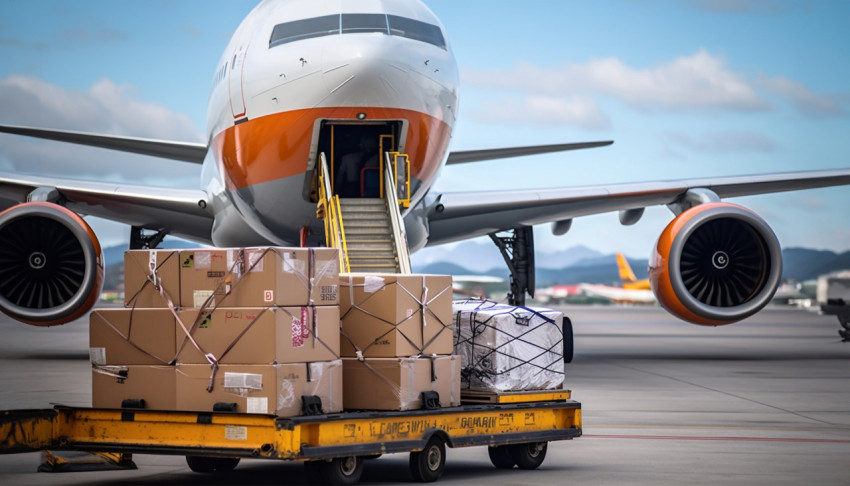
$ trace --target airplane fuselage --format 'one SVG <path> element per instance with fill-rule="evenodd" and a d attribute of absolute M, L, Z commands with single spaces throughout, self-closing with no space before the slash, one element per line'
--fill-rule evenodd
<path fill-rule="evenodd" d="M 291 245 L 298 242 L 299 231 L 307 225 L 320 232 L 310 191 L 319 153 L 325 153 L 332 174 L 338 175 L 342 158 L 366 147 L 368 151 L 393 150 L 409 154 L 411 165 L 411 201 L 414 206 L 431 187 L 446 159 L 458 102 L 458 70 L 444 31 L 434 14 L 420 1 L 384 0 L 322 1 L 314 0 L 266 0 L 256 7 L 239 26 L 223 54 L 214 77 L 207 122 L 210 150 L 204 163 L 202 184 L 210 195 L 216 216 L 211 240 L 218 246 L 239 246 L 267 243 Z M 423 245 L 422 231 L 412 231 L 411 248 Z"/>

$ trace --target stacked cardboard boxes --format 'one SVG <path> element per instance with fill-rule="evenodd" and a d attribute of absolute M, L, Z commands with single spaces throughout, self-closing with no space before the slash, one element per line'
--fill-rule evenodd
<path fill-rule="evenodd" d="M 301 415 L 303 396 L 316 408 L 314 396 L 319 397 L 323 413 L 342 411 L 342 363 L 339 359 L 338 253 L 333 249 L 250 248 L 181 251 L 137 250 L 125 253 L 125 309 L 95 310 L 90 317 L 93 372 L 93 406 L 119 408 L 126 399 L 145 399 L 145 408 L 211 411 L 217 409 L 288 416 Z"/>
<path fill-rule="evenodd" d="M 448 407 L 460 404 L 460 363 L 457 356 L 452 356 L 453 343 L 452 324 L 452 281 L 450 276 L 429 275 L 367 274 L 341 274 L 340 279 L 341 345 L 344 383 L 343 399 L 345 410 L 408 410 L 434 406 Z M 439 405 L 428 402 L 434 398 L 433 392 L 437 393 Z"/>
<path fill-rule="evenodd" d="M 455 347 L 454 352 L 462 357 L 462 385 L 464 390 L 492 392 L 556 389 L 561 388 L 564 380 L 563 343 L 563 313 L 553 310 L 500 304 L 490 301 L 470 300 L 454 302 Z"/>

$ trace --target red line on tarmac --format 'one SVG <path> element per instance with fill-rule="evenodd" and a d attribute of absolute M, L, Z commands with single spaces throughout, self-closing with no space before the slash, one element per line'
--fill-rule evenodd
<path fill-rule="evenodd" d="M 765 442 L 815 443 L 845 443 L 850 444 L 850 440 L 828 439 L 779 438 L 738 437 L 711 437 L 705 436 L 701 437 L 689 436 L 659 436 L 637 435 L 612 435 L 582 434 L 582 437 L 587 438 L 622 439 L 664 440 L 686 440 L 715 441 L 742 441 Z"/>

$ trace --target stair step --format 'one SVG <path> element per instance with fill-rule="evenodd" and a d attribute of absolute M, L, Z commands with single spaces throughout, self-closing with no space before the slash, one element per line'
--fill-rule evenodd
<path fill-rule="evenodd" d="M 379 220 L 384 221 L 388 220 L 388 215 L 384 212 L 352 212 L 348 213 L 344 212 L 343 211 L 342 218 L 345 224 L 350 221 L 369 220 Z"/>
<path fill-rule="evenodd" d="M 384 199 L 380 198 L 340 198 L 340 204 L 353 206 L 360 205 L 369 205 L 384 204 Z"/>
<path fill-rule="evenodd" d="M 347 247 L 349 252 L 384 252 L 386 251 L 393 252 L 394 248 L 391 242 L 371 243 L 365 243 L 354 241 L 347 241 Z"/>
<path fill-rule="evenodd" d="M 386 219 L 374 218 L 350 219 L 342 218 L 342 225 L 346 227 L 353 226 L 386 226 L 390 224 Z"/>
<path fill-rule="evenodd" d="M 360 272 L 365 273 L 369 272 L 374 273 L 398 273 L 398 266 L 395 264 L 373 265 L 355 265 L 351 264 L 351 272 Z"/>
<path fill-rule="evenodd" d="M 353 227 L 345 226 L 345 233 L 347 238 L 351 235 L 391 235 L 391 232 L 389 228 L 385 226 L 384 227 L 374 226 Z"/>

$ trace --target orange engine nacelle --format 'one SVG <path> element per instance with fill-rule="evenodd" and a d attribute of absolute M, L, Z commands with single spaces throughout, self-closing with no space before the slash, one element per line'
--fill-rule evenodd
<path fill-rule="evenodd" d="M 782 270 L 781 249 L 776 236 L 764 220 L 748 209 L 732 204 L 716 202 L 698 205 L 681 213 L 663 231 L 650 258 L 649 276 L 652 289 L 660 304 L 678 318 L 697 324 L 717 326 L 732 323 L 753 315 L 770 302 L 780 282 Z"/>
<path fill-rule="evenodd" d="M 17 205 L 0 213 L 0 310 L 11 317 L 31 325 L 44 326 L 63 324 L 80 317 L 92 308 L 99 296 L 103 282 L 104 268 L 101 246 L 91 228 L 79 215 L 59 205 L 43 202 L 32 202 Z"/>

